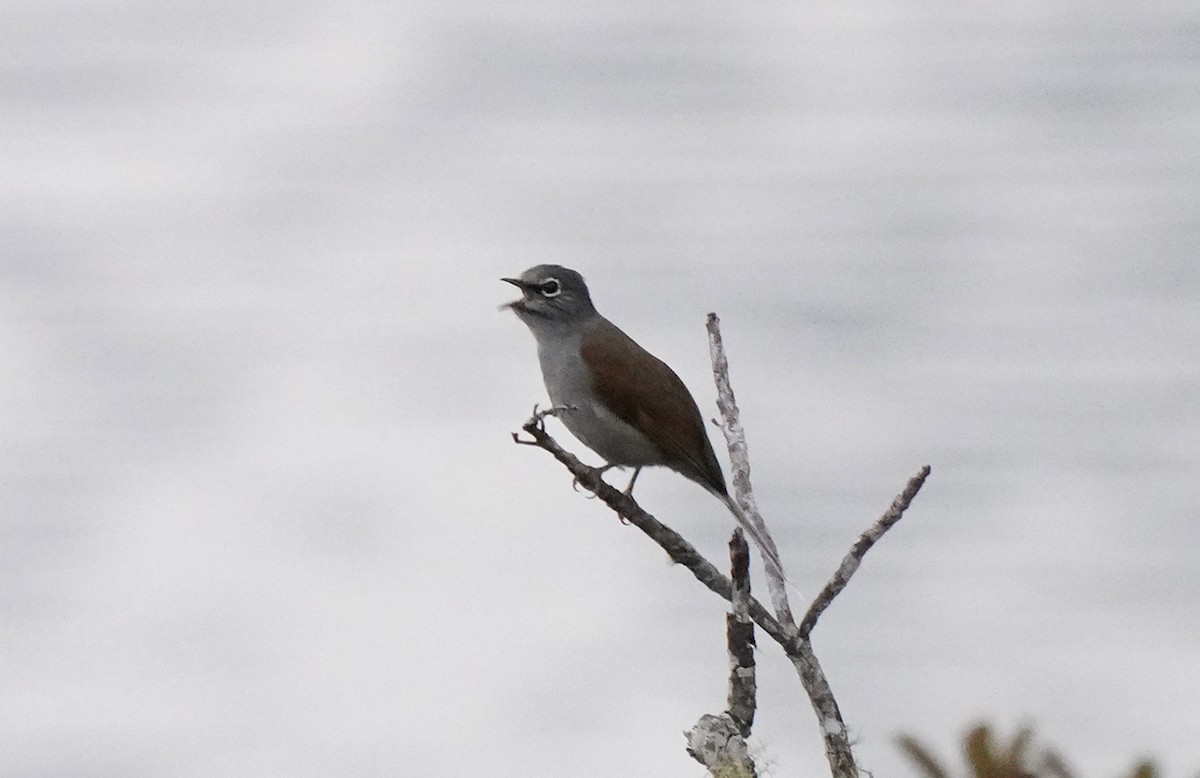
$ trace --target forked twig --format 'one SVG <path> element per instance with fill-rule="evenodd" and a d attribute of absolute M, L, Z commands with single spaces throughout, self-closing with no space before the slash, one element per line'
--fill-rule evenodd
<path fill-rule="evenodd" d="M 736 621 L 746 627 L 742 611 L 783 649 L 795 667 L 816 714 L 834 778 L 857 778 L 858 774 L 845 725 L 833 694 L 808 638 L 821 615 L 845 587 L 861 563 L 863 556 L 903 515 L 931 472 L 927 465 L 914 475 L 881 518 L 854 543 L 836 572 L 810 606 L 798 627 L 794 622 L 786 596 L 786 584 L 781 567 L 777 574 L 766 564 L 775 617 L 749 593 L 748 580 L 745 590 L 736 592 L 733 583 L 695 549 L 687 540 L 642 509 L 632 497 L 607 484 L 601 477 L 602 469 L 590 467 L 562 448 L 545 430 L 544 418 L 558 410 L 540 411 L 535 407 L 533 415 L 522 427 L 528 440 L 513 432 L 514 442 L 546 449 L 572 473 L 576 483 L 595 495 L 622 518 L 640 529 L 714 593 L 736 604 L 730 620 L 730 651 L 734 652 L 733 627 Z M 737 502 L 777 558 L 778 552 L 755 503 L 750 489 L 748 453 L 729 379 L 717 316 L 709 314 L 710 350 L 723 420 L 722 428 L 730 451 Z M 732 677 L 729 710 L 719 717 L 705 716 L 689 736 L 689 748 L 701 751 L 721 742 L 733 743 L 734 756 L 744 753 L 743 728 L 747 733 L 753 716 L 753 688 L 749 690 L 748 714 L 745 684 L 736 694 Z M 735 579 L 739 567 L 735 553 Z"/>
<path fill-rule="evenodd" d="M 802 636 L 808 635 L 821 615 L 833 600 L 845 587 L 858 568 L 864 556 L 883 535 L 900 520 L 931 472 L 930 466 L 926 465 L 910 479 L 903 491 L 896 497 L 891 505 L 872 527 L 863 533 L 847 553 L 835 574 L 813 601 L 798 627 Z"/>

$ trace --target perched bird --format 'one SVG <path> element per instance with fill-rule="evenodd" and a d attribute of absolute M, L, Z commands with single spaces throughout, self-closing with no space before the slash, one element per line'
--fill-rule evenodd
<path fill-rule="evenodd" d="M 518 287 L 524 296 L 507 305 L 529 328 L 535 337 L 544 381 L 558 417 L 574 436 L 605 460 L 605 469 L 620 465 L 635 468 L 626 492 L 630 493 L 642 466 L 666 466 L 702 486 L 725 504 L 759 548 L 767 564 L 782 577 L 782 569 L 773 544 L 765 540 L 732 499 L 695 400 L 676 373 L 595 310 L 583 277 L 576 271 L 556 265 L 537 265 L 517 277 L 500 279 Z"/>

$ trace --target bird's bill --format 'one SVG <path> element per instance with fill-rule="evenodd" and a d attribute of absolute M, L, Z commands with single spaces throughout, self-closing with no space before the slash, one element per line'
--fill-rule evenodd
<path fill-rule="evenodd" d="M 519 314 L 528 312 L 528 309 L 525 296 L 522 298 L 499 306 L 499 310 L 512 310 Z M 528 294 L 528 284 L 518 279 L 503 277 L 500 280 L 511 284 L 521 289 L 523 293 Z"/>

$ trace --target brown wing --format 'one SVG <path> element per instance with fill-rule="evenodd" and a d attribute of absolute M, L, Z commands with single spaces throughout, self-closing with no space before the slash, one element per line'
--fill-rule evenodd
<path fill-rule="evenodd" d="M 664 363 L 645 350 L 614 325 L 602 318 L 598 331 L 581 350 L 582 357 L 593 373 L 595 394 L 619 418 L 644 432 L 663 453 L 667 465 L 689 478 L 724 496 L 727 492 L 723 474 L 708 437 L 697 405 L 681 379 Z"/>

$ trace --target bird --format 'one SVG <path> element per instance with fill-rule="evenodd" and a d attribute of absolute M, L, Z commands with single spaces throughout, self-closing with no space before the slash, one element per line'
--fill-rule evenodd
<path fill-rule="evenodd" d="M 782 578 L 782 569 L 775 545 L 747 518 L 730 494 L 695 399 L 677 374 L 596 310 L 583 276 L 573 269 L 544 263 L 528 269 L 518 277 L 500 279 L 521 289 L 522 297 L 501 307 L 512 310 L 533 334 L 545 385 L 556 416 L 578 440 L 606 461 L 601 471 L 614 467 L 635 468 L 625 493 L 630 494 L 642 467 L 664 466 L 695 482 L 723 502 L 758 547 L 766 564 Z"/>

